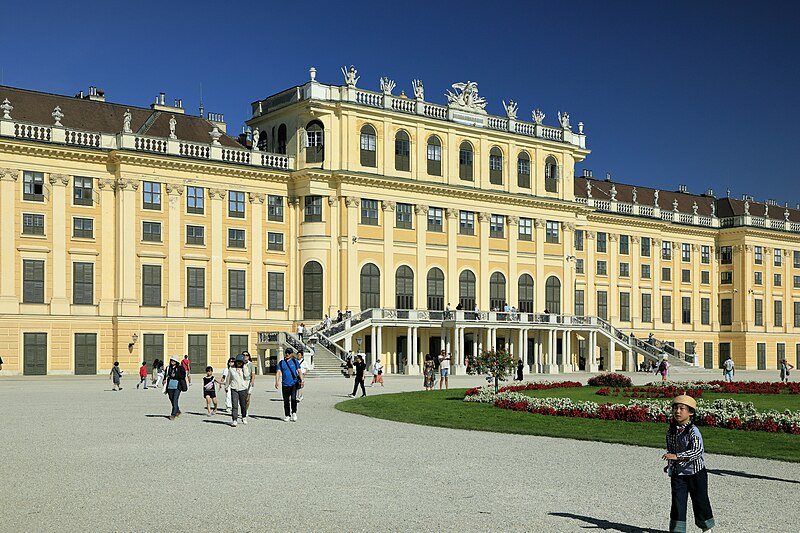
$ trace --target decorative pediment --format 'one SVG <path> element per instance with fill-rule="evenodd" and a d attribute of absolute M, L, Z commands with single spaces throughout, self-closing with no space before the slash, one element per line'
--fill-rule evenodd
<path fill-rule="evenodd" d="M 456 92 L 447 91 L 446 95 L 448 99 L 448 107 L 486 114 L 485 108 L 487 104 L 486 100 L 478 95 L 478 88 L 476 82 L 469 81 L 452 84 L 452 87 Z"/>

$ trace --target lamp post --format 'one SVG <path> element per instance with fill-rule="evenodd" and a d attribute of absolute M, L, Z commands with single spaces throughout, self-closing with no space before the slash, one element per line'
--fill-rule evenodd
<path fill-rule="evenodd" d="M 360 336 L 358 336 L 357 338 L 356 336 L 357 352 L 358 353 L 360 353 L 363 340 L 364 339 Z"/>

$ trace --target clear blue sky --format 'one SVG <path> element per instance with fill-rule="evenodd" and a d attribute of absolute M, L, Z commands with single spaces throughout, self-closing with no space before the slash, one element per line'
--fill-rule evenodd
<path fill-rule="evenodd" d="M 599 177 L 609 170 L 616 181 L 673 189 L 684 183 L 695 193 L 710 187 L 722 196 L 728 186 L 736 197 L 744 193 L 796 204 L 800 199 L 793 159 L 800 125 L 799 2 L 539 2 L 342 2 L 318 1 L 186 2 L 11 2 L 4 3 L 0 61 L 4 84 L 69 95 L 93 85 L 105 90 L 110 101 L 148 106 L 159 91 L 166 91 L 168 100 L 181 97 L 187 110 L 196 114 L 201 82 L 206 111 L 225 113 L 231 134 L 240 132 L 252 101 L 308 80 L 308 66 L 316 66 L 320 82 L 341 84 L 340 66 L 354 63 L 362 76 L 358 86 L 377 90 L 380 75 L 397 80 L 396 92 L 411 93 L 410 79 L 423 78 L 428 101 L 445 102 L 443 92 L 456 81 L 476 80 L 492 114 L 503 114 L 502 99 L 519 101 L 519 117 L 528 120 L 534 106 L 546 111 L 546 123 L 555 124 L 557 110 L 570 112 L 573 124 L 583 120 L 592 153 L 583 165 Z"/>

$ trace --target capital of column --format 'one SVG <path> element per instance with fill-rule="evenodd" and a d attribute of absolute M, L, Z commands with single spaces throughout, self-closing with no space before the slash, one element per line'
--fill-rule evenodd
<path fill-rule="evenodd" d="M 534 220 L 534 224 L 536 228 L 544 228 L 546 225 L 546 221 L 543 219 L 538 218 Z"/>
<path fill-rule="evenodd" d="M 487 212 L 479 212 L 478 215 L 479 221 L 485 223 L 489 222 L 491 218 L 491 214 Z"/>
<path fill-rule="evenodd" d="M 348 196 L 346 197 L 345 198 L 345 203 L 347 208 L 354 208 L 359 207 L 360 203 L 360 199 L 358 197 Z"/>
<path fill-rule="evenodd" d="M 179 196 L 183 194 L 184 188 L 182 185 L 170 183 L 166 183 L 166 188 L 169 195 Z"/>
<path fill-rule="evenodd" d="M 613 233 L 609 233 L 608 236 L 610 242 L 616 242 L 618 239 L 618 235 Z"/>
<path fill-rule="evenodd" d="M 20 170 L 12 168 L 0 168 L 0 181 L 17 181 L 18 179 Z"/>
<path fill-rule="evenodd" d="M 396 207 L 396 202 L 392 201 L 382 201 L 382 202 L 381 206 L 383 211 L 395 211 Z"/>
<path fill-rule="evenodd" d="M 426 214 L 427 214 L 430 208 L 426 205 L 422 205 L 418 204 L 414 206 L 415 214 L 419 215 Z"/>
<path fill-rule="evenodd" d="M 634 236 L 631 237 L 631 242 L 635 244 L 638 244 L 640 241 L 640 237 L 634 235 Z"/>
<path fill-rule="evenodd" d="M 226 190 L 222 189 L 214 188 L 209 188 L 208 190 L 209 198 L 213 200 L 214 199 L 224 199 L 226 194 Z"/>
<path fill-rule="evenodd" d="M 594 240 L 596 235 L 596 232 L 594 231 L 587 231 L 586 234 L 586 238 L 590 240 Z"/>
<path fill-rule="evenodd" d="M 106 189 L 107 188 L 113 191 L 116 189 L 116 181 L 112 179 L 109 179 L 105 178 L 103 179 L 99 179 L 98 182 L 98 187 L 102 190 Z"/>
<path fill-rule="evenodd" d="M 574 223 L 569 222 L 565 222 L 563 225 L 565 230 L 568 231 L 574 231 L 576 227 Z"/>
<path fill-rule="evenodd" d="M 508 225 L 511 226 L 517 226 L 519 223 L 519 217 L 515 215 L 511 215 L 507 217 Z"/>
<path fill-rule="evenodd" d="M 124 191 L 130 188 L 134 191 L 137 191 L 139 186 L 139 181 L 135 179 L 123 178 L 119 178 L 116 183 L 117 189 Z"/>
<path fill-rule="evenodd" d="M 252 192 L 250 193 L 249 194 L 249 202 L 252 204 L 258 203 L 259 204 L 264 204 L 265 200 L 266 197 L 264 193 Z"/>
<path fill-rule="evenodd" d="M 51 173 L 49 176 L 49 181 L 51 185 L 60 185 L 66 187 L 69 183 L 69 176 L 65 174 Z"/>
<path fill-rule="evenodd" d="M 450 219 L 454 219 L 458 218 L 458 209 L 448 208 L 445 213 L 446 218 Z"/>
<path fill-rule="evenodd" d="M 691 246 L 692 251 L 696 252 L 700 250 L 700 245 L 696 244 L 692 244 L 692 248 Z"/>
<path fill-rule="evenodd" d="M 339 198 L 336 196 L 329 196 L 328 199 L 328 203 L 330 207 L 334 207 L 338 206 L 339 202 Z"/>

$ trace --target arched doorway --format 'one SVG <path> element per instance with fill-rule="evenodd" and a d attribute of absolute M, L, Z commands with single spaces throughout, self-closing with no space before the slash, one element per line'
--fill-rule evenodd
<path fill-rule="evenodd" d="M 545 309 L 552 314 L 561 314 L 561 284 L 559 279 L 555 276 L 551 276 L 546 280 L 545 291 Z"/>
<path fill-rule="evenodd" d="M 322 319 L 323 313 L 323 268 L 317 261 L 310 261 L 303 267 L 303 318 L 309 320 L 317 320 Z"/>
<path fill-rule="evenodd" d="M 360 277 L 360 287 L 361 297 L 360 302 L 362 311 L 368 309 L 380 307 L 380 272 L 377 266 L 371 263 L 367 263 L 362 267 Z"/>
<path fill-rule="evenodd" d="M 520 312 L 527 313 L 532 313 L 534 309 L 534 285 L 533 278 L 528 274 L 524 274 L 519 278 L 518 287 L 518 307 Z"/>
<path fill-rule="evenodd" d="M 403 265 L 398 268 L 396 274 L 396 285 L 395 289 L 396 297 L 396 309 L 413 309 L 414 305 L 413 297 L 414 293 L 414 274 L 410 267 Z"/>
<path fill-rule="evenodd" d="M 474 310 L 476 303 L 476 279 L 474 273 L 469 270 L 464 270 L 459 277 L 459 302 L 465 310 Z"/>
<path fill-rule="evenodd" d="M 440 311 L 444 310 L 444 305 L 445 291 L 444 287 L 445 279 L 444 275 L 441 269 L 435 267 L 428 271 L 427 280 L 427 308 L 430 310 L 436 310 Z"/>

